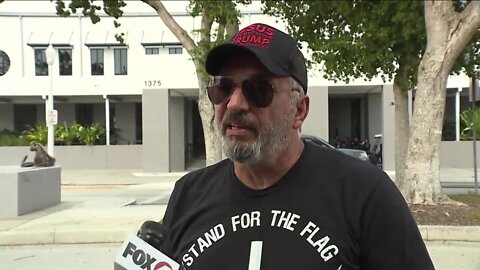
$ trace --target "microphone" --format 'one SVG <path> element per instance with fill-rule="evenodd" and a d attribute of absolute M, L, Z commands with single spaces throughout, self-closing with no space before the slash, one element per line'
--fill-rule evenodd
<path fill-rule="evenodd" d="M 144 222 L 137 233 L 137 236 L 158 250 L 165 253 L 167 252 L 162 247 L 165 241 L 167 233 L 167 230 L 163 223 L 153 221 L 149 220 Z"/>
<path fill-rule="evenodd" d="M 118 253 L 114 263 L 114 270 L 180 270 L 180 265 L 165 254 L 162 248 L 167 232 L 165 226 L 159 222 L 151 221 L 145 221 L 142 225 L 136 235 L 132 233 L 123 243 L 119 253 Z"/>

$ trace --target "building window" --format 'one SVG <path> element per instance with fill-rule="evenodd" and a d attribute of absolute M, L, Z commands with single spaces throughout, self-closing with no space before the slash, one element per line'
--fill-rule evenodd
<path fill-rule="evenodd" d="M 0 76 L 2 76 L 9 70 L 10 66 L 10 60 L 8 56 L 5 52 L 0 50 Z"/>
<path fill-rule="evenodd" d="M 127 75 L 127 64 L 128 66 L 127 59 L 127 49 L 121 48 L 123 49 L 114 49 L 114 61 L 115 71 L 115 75 Z"/>
<path fill-rule="evenodd" d="M 159 48 L 145 48 L 145 51 L 146 55 L 158 55 L 159 53 Z"/>
<path fill-rule="evenodd" d="M 104 49 L 91 49 L 91 75 L 104 75 Z"/>
<path fill-rule="evenodd" d="M 14 104 L 13 107 L 13 111 L 14 129 L 16 132 L 20 132 L 25 131 L 33 127 L 37 124 L 37 105 L 33 104 Z"/>
<path fill-rule="evenodd" d="M 58 49 L 59 61 L 59 67 L 60 75 L 72 75 L 72 49 Z"/>
<path fill-rule="evenodd" d="M 46 59 L 46 49 L 34 49 L 35 65 L 35 75 L 38 76 L 47 76 L 48 74 L 48 65 Z"/>
<path fill-rule="evenodd" d="M 169 54 L 182 54 L 183 52 L 183 48 L 181 47 L 171 47 L 173 48 L 169 48 Z"/>
<path fill-rule="evenodd" d="M 93 124 L 93 104 L 75 104 L 75 118 L 76 122 L 83 126 L 89 126 Z"/>

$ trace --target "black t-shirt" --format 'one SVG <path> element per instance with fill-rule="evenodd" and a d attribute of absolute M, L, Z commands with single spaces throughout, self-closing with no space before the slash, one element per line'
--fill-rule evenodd
<path fill-rule="evenodd" d="M 285 176 L 274 185 L 264 190 L 253 190 L 243 185 L 235 175 L 232 161 L 224 160 L 214 165 L 188 174 L 176 183 L 165 214 L 164 222 L 169 231 L 167 245 L 172 257 L 189 269 L 275 270 L 280 269 L 313 270 L 348 270 L 352 269 L 375 270 L 425 270 L 434 269 L 416 224 L 402 196 L 393 183 L 383 171 L 363 161 L 357 160 L 335 150 L 327 149 L 305 142 L 305 148 L 298 161 Z"/>

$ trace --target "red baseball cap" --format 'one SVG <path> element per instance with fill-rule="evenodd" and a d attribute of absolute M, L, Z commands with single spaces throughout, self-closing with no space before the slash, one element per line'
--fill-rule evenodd
<path fill-rule="evenodd" d="M 228 42 L 211 49 L 206 58 L 206 70 L 210 75 L 214 76 L 218 75 L 223 65 L 230 56 L 243 51 L 248 51 L 252 53 L 256 56 L 269 72 L 277 76 L 291 76 L 301 85 L 306 93 L 307 89 L 307 73 L 305 59 L 303 55 L 297 46 L 297 42 L 290 36 L 283 32 L 271 26 L 260 23 L 255 23 L 242 29 L 233 36 Z"/>

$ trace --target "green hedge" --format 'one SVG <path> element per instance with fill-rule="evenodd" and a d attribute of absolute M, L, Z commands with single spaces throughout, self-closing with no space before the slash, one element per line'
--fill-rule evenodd
<path fill-rule="evenodd" d="M 465 127 L 462 131 L 461 134 L 461 139 L 464 140 L 472 140 L 473 138 L 473 130 L 474 128 L 473 117 L 475 113 L 476 123 L 475 129 L 476 135 L 476 140 L 480 140 L 480 107 L 477 107 L 474 113 L 470 107 L 470 109 L 463 111 L 460 115 L 460 116 L 462 123 Z"/>
<path fill-rule="evenodd" d="M 103 145 L 106 141 L 106 129 L 98 123 L 87 126 L 83 126 L 77 123 L 69 126 L 65 122 L 64 124 L 55 126 L 55 133 L 54 137 L 55 141 L 55 145 Z M 48 127 L 44 124 L 38 124 L 21 133 L 17 133 L 6 130 L 0 131 L 0 146 L 26 146 L 35 141 L 47 146 L 48 134 Z"/>
<path fill-rule="evenodd" d="M 5 129 L 2 131 L 0 131 L 0 146 L 27 146 L 29 145 L 29 141 L 23 137 L 16 133 Z"/>

